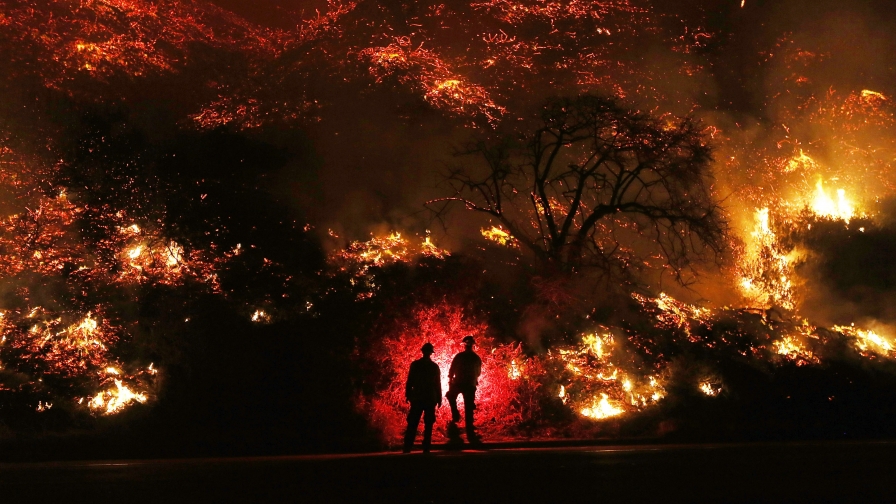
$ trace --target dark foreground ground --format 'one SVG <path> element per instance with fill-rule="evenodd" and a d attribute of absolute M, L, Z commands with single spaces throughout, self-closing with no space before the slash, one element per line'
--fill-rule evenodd
<path fill-rule="evenodd" d="M 788 444 L 671 445 L 491 449 L 487 451 L 436 452 L 430 455 L 385 453 L 381 454 L 255 458 L 0 464 L 0 494 L 3 502 L 189 502 L 660 502 L 896 502 L 896 442 L 832 442 Z"/>

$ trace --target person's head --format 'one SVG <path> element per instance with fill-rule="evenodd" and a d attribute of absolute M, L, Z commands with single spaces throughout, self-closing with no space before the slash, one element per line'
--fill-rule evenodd
<path fill-rule="evenodd" d="M 464 345 L 467 350 L 471 350 L 473 347 L 475 343 L 475 341 L 472 335 L 466 335 L 462 340 L 462 341 Z"/>
<path fill-rule="evenodd" d="M 431 343 L 427 342 L 422 346 L 421 351 L 423 355 L 428 357 L 434 353 L 434 347 Z"/>

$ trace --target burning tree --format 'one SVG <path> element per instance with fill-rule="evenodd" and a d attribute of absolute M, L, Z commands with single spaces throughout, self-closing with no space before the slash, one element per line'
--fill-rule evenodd
<path fill-rule="evenodd" d="M 547 269 L 569 272 L 595 268 L 606 274 L 625 273 L 651 263 L 651 256 L 658 252 L 678 282 L 687 283 L 695 257 L 718 253 L 724 248 L 727 224 L 712 189 L 709 171 L 712 154 L 697 120 L 666 115 L 659 117 L 629 109 L 612 99 L 585 95 L 579 97 L 548 100 L 535 131 L 470 142 L 459 154 L 478 157 L 482 162 L 478 167 L 458 167 L 447 176 L 453 195 L 429 202 L 431 208 L 444 209 L 443 203 L 461 202 L 467 209 L 488 215 L 497 221 Z"/>

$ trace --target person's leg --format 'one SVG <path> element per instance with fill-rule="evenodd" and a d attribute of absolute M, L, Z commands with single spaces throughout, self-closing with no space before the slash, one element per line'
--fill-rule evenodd
<path fill-rule="evenodd" d="M 456 423 L 456 422 L 460 420 L 460 414 L 458 409 L 456 400 L 459 393 L 459 390 L 450 387 L 446 397 L 450 406 L 452 414 L 452 421 Z"/>
<path fill-rule="evenodd" d="M 475 404 L 475 396 L 476 388 L 465 390 L 463 394 L 465 407 L 464 416 L 465 420 L 465 428 L 467 435 L 467 439 L 471 442 L 475 440 L 477 436 L 476 436 L 474 424 Z"/>
<path fill-rule="evenodd" d="M 424 411 L 424 430 L 422 444 L 424 454 L 430 451 L 433 426 L 435 422 L 435 405 L 427 406 Z"/>
<path fill-rule="evenodd" d="M 406 453 L 411 450 L 415 438 L 421 415 L 423 414 L 423 409 L 419 404 L 412 402 L 407 418 L 407 426 L 404 438 L 403 451 Z"/>

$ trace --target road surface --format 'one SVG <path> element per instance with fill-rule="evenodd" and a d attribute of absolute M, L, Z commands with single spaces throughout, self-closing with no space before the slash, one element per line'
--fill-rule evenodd
<path fill-rule="evenodd" d="M 3 502 L 152 502 L 156 504 L 179 502 L 657 502 L 896 502 L 896 442 L 831 442 L 817 443 L 601 446 L 554 448 L 523 448 L 403 454 L 396 453 L 252 458 L 74 462 L 27 464 L 0 464 L 0 494 Z"/>

